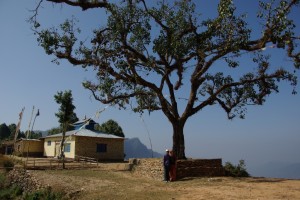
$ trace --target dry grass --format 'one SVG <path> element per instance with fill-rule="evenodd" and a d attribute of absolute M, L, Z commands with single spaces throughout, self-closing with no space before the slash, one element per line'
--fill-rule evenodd
<path fill-rule="evenodd" d="M 113 163 L 102 163 L 101 167 L 93 170 L 89 169 L 81 170 L 57 170 L 31 171 L 31 174 L 35 176 L 43 185 L 50 186 L 54 191 L 66 193 L 66 199 L 90 200 L 105 199 L 158 199 L 194 200 L 203 199 L 256 199 L 288 199 L 292 200 L 300 199 L 300 180 L 273 179 L 261 178 L 230 178 L 226 177 L 208 178 L 187 178 L 179 181 L 168 183 L 137 176 L 127 171 L 122 171 L 121 164 Z M 8 158 L 0 157 L 0 166 Z"/>
<path fill-rule="evenodd" d="M 212 178 L 188 178 L 175 182 L 167 183 L 136 176 L 127 171 L 120 171 L 103 169 L 95 171 L 89 170 L 69 170 L 47 171 L 31 171 L 42 183 L 50 186 L 57 191 L 63 191 L 68 194 L 68 198 L 77 199 L 154 199 L 186 199 L 190 200 L 197 199 L 300 199 L 300 180 L 269 179 L 261 178 L 240 178 L 242 179 L 224 177 Z"/>

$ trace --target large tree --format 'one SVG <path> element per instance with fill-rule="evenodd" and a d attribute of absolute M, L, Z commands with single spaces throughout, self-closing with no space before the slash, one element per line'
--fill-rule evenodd
<path fill-rule="evenodd" d="M 63 92 L 61 91 L 59 92 L 55 95 L 54 96 L 56 103 L 60 104 L 60 106 L 59 111 L 54 114 L 58 117 L 60 125 L 62 132 L 61 148 L 60 150 L 61 154 L 60 156 L 63 160 L 63 168 L 65 168 L 64 159 L 64 151 L 65 135 L 66 131 L 71 130 L 73 129 L 72 124 L 77 121 L 78 121 L 78 119 L 75 112 L 74 111 L 76 107 L 73 104 L 73 99 L 71 90 L 70 90 Z"/>
<path fill-rule="evenodd" d="M 295 22 L 290 18 L 290 14 L 299 4 L 299 0 L 274 0 L 259 2 L 256 23 L 249 25 L 247 15 L 238 13 L 232 0 L 220 0 L 214 18 L 204 18 L 198 11 L 197 6 L 201 6 L 201 2 L 188 0 L 168 1 L 122 0 L 118 1 L 100 0 L 46 0 L 49 2 L 68 5 L 74 7 L 80 7 L 84 11 L 91 9 L 100 9 L 107 13 L 107 21 L 99 20 L 99 26 L 94 29 L 90 36 L 82 36 L 73 19 L 68 19 L 58 27 L 43 29 L 38 19 L 39 3 L 31 20 L 40 45 L 44 48 L 47 54 L 54 55 L 56 61 L 65 60 L 76 66 L 89 67 L 94 68 L 98 81 L 84 81 L 84 87 L 91 91 L 95 99 L 105 104 L 117 105 L 123 108 L 129 107 L 138 112 L 161 110 L 173 127 L 173 149 L 179 158 L 185 158 L 184 127 L 188 119 L 205 108 L 212 105 L 218 105 L 227 113 L 229 120 L 237 116 L 244 118 L 247 105 L 262 105 L 270 94 L 278 91 L 278 82 L 285 80 L 295 87 L 296 83 L 296 77 L 294 69 L 299 69 L 300 64 L 299 43 L 299 37 L 295 31 Z M 296 67 L 280 66 L 273 66 L 267 51 L 269 47 L 281 49 Z M 185 105 L 179 104 L 179 99 L 185 101 Z"/>

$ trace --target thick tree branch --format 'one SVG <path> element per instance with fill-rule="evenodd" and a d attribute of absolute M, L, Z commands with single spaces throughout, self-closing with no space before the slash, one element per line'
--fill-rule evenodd
<path fill-rule="evenodd" d="M 106 0 L 98 1 L 99 0 L 94 1 L 82 0 L 51 0 L 47 0 L 47 1 L 55 3 L 64 3 L 68 5 L 76 7 L 81 7 L 83 11 L 84 10 L 96 8 L 107 8 L 109 4 Z"/>
<path fill-rule="evenodd" d="M 214 92 L 210 93 L 210 97 L 206 100 L 202 102 L 197 106 L 193 108 L 191 113 L 190 116 L 191 116 L 196 113 L 200 110 L 204 108 L 205 106 L 213 104 L 217 99 L 218 95 L 228 88 L 240 86 L 242 86 L 246 84 L 258 83 L 259 81 L 264 82 L 264 81 L 269 79 L 270 80 L 277 78 L 278 79 L 288 79 L 289 77 L 284 75 L 281 71 L 278 71 L 274 73 L 269 75 L 262 75 L 259 77 L 249 80 L 245 80 L 237 82 L 234 82 L 229 84 L 225 84 Z M 262 90 L 262 94 L 265 96 L 268 93 L 264 93 L 264 90 Z M 263 96 L 260 96 L 261 99 Z"/>

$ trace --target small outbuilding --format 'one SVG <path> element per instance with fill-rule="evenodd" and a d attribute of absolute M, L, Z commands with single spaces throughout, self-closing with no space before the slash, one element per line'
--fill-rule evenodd
<path fill-rule="evenodd" d="M 124 160 L 124 139 L 126 138 L 115 136 L 115 135 L 103 133 L 95 130 L 93 125 L 97 124 L 91 119 L 87 119 L 74 123 L 75 130 L 69 131 L 65 133 L 64 151 L 65 157 L 75 159 L 79 157 L 87 157 L 94 158 L 98 160 L 110 160 L 117 161 Z M 62 133 L 46 136 L 44 140 L 44 156 L 49 157 L 57 157 L 61 154 L 60 149 L 62 137 Z"/>
<path fill-rule="evenodd" d="M 13 153 L 14 141 L 12 140 L 5 140 L 1 142 L 0 145 L 0 153 L 4 155 L 11 155 Z"/>
<path fill-rule="evenodd" d="M 43 156 L 44 146 L 44 140 L 42 139 L 28 139 L 22 138 L 18 140 L 17 140 L 14 147 L 14 154 L 18 156 L 23 156 L 23 157 L 27 156 L 32 157 L 41 157 Z"/>

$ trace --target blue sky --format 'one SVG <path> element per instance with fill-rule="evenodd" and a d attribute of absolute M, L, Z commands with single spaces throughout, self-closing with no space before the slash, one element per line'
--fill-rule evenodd
<path fill-rule="evenodd" d="M 94 100 L 89 91 L 83 89 L 81 83 L 85 80 L 94 79 L 93 71 L 86 71 L 79 67 L 74 67 L 66 62 L 62 62 L 59 66 L 51 62 L 53 57 L 46 55 L 43 49 L 38 46 L 36 39 L 26 20 L 31 14 L 29 10 L 35 8 L 36 0 L 19 1 L 15 0 L 0 0 L 0 88 L 0 124 L 4 123 L 8 125 L 12 123 L 17 124 L 20 111 L 25 107 L 21 130 L 27 131 L 33 105 L 40 110 L 40 115 L 36 120 L 34 130 L 46 130 L 59 125 L 54 113 L 58 111 L 59 105 L 54 102 L 54 95 L 59 91 L 72 90 L 77 116 L 81 118 L 94 116 L 96 111 L 106 106 Z M 217 107 L 208 107 L 196 115 L 189 119 L 185 127 L 186 156 L 196 158 L 222 158 L 224 162 L 228 161 L 236 163 L 241 159 L 245 160 L 250 172 L 252 167 L 271 161 L 294 162 L 300 162 L 299 154 L 300 150 L 300 94 L 292 95 L 292 88 L 283 82 L 280 86 L 280 94 L 271 94 L 264 106 L 249 106 L 245 120 L 237 119 L 229 121 L 224 111 Z M 114 119 L 120 124 L 128 138 L 137 137 L 150 148 L 147 128 L 155 151 L 163 153 L 164 149 L 172 147 L 172 127 L 163 114 L 157 112 L 150 115 L 146 114 L 143 116 L 144 124 L 138 115 L 129 110 L 120 110 L 116 108 L 108 107 L 95 121 L 102 123 L 110 119 Z M 105 21 L 104 15 L 96 15 L 94 11 L 88 13 L 83 16 L 80 9 L 70 9 L 65 6 L 54 6 L 46 2 L 39 17 L 48 25 L 55 25 L 71 15 L 83 17 L 82 23 L 87 30 L 99 21 Z M 257 10 L 254 6 L 258 2 L 253 1 L 242 4 L 237 1 L 242 7 L 251 10 Z M 275 55 L 274 62 L 286 64 L 288 59 Z M 208 4 L 206 2 L 207 9 L 213 12 L 213 6 L 215 2 Z M 300 89 L 298 85 L 296 90 L 300 93 Z"/>

